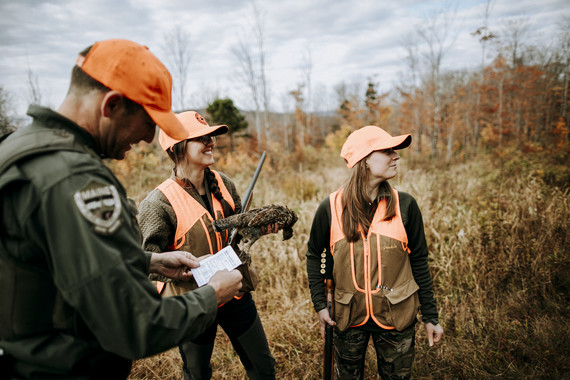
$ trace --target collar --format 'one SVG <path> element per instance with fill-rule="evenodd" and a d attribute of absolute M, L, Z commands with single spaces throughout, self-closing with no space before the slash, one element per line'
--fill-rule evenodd
<path fill-rule="evenodd" d="M 27 111 L 27 115 L 33 118 L 32 128 L 37 121 L 44 127 L 63 130 L 70 132 L 78 138 L 80 142 L 87 146 L 99 156 L 102 154 L 96 148 L 95 142 L 92 136 L 84 129 L 71 120 L 49 108 L 36 105 L 30 105 Z"/>

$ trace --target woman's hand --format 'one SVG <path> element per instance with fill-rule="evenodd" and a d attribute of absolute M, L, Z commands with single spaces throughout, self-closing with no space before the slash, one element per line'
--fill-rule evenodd
<path fill-rule="evenodd" d="M 260 227 L 262 235 L 266 235 L 272 233 L 276 233 L 284 226 L 282 226 L 277 223 L 273 223 L 275 224 L 271 224 L 265 225 Z"/>
<path fill-rule="evenodd" d="M 444 331 L 441 325 L 440 324 L 434 325 L 430 322 L 428 322 L 424 324 L 426 331 L 429 344 L 430 348 L 434 343 L 438 343 L 441 339 L 444 333 Z"/>
<path fill-rule="evenodd" d="M 318 312 L 318 316 L 320 324 L 320 328 L 321 336 L 324 341 L 325 338 L 325 327 L 327 324 L 331 326 L 335 326 L 336 322 L 332 320 L 329 313 L 327 309 L 325 309 L 327 308 L 323 309 Z"/>

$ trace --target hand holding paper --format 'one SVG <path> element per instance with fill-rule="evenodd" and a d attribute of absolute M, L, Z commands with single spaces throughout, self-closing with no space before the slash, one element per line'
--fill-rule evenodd
<path fill-rule="evenodd" d="M 230 271 L 242 264 L 235 251 L 231 246 L 227 246 L 215 254 L 208 257 L 200 262 L 200 266 L 197 268 L 192 268 L 191 270 L 195 280 L 199 287 L 200 287 L 208 283 L 211 278 L 217 271 L 224 270 Z"/>

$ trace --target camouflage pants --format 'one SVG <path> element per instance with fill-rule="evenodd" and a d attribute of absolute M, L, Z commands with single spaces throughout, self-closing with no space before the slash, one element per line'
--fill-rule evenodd
<path fill-rule="evenodd" d="M 376 353 L 378 371 L 382 379 L 409 379 L 414 358 L 415 330 L 415 323 L 402 331 L 388 330 L 377 328 L 371 329 L 367 327 L 361 328 L 349 328 L 342 332 L 335 331 L 334 338 L 335 356 L 334 360 L 335 370 L 337 378 L 342 380 L 363 379 L 365 356 L 370 336 L 372 338 Z"/>

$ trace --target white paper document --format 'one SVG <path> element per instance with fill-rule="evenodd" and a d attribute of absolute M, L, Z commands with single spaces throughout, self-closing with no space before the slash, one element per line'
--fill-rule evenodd
<path fill-rule="evenodd" d="M 207 284 L 210 279 L 217 271 L 226 269 L 231 270 L 236 268 L 242 263 L 234 250 L 231 246 L 227 246 L 215 254 L 201 261 L 199 267 L 191 269 L 195 280 L 199 287 Z"/>

